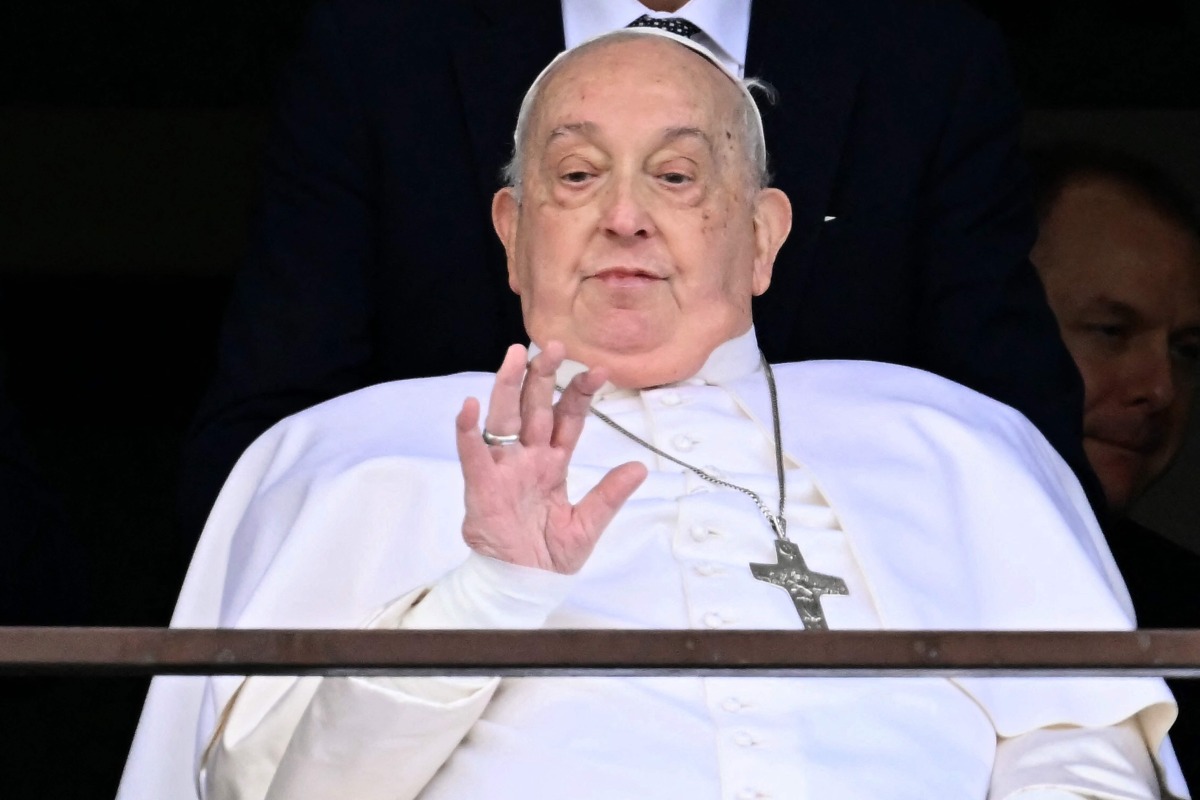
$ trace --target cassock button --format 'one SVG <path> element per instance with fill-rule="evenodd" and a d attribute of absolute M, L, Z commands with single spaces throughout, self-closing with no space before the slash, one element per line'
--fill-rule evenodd
<path fill-rule="evenodd" d="M 725 621 L 721 614 L 714 612 L 710 612 L 705 614 L 702 620 L 704 625 L 709 628 L 721 628 L 725 623 Z"/>
<path fill-rule="evenodd" d="M 672 438 L 672 444 L 675 449 L 686 452 L 691 450 L 696 442 L 692 437 L 685 434 L 679 434 Z"/>
<path fill-rule="evenodd" d="M 690 535 L 693 540 L 697 542 L 704 542 L 708 540 L 710 532 L 707 528 L 699 525 L 695 525 L 690 528 Z"/>
<path fill-rule="evenodd" d="M 677 392 L 673 391 L 668 391 L 661 394 L 659 399 L 660 403 L 665 406 L 678 406 L 681 402 L 681 398 Z"/>
<path fill-rule="evenodd" d="M 743 731 L 738 731 L 733 736 L 733 742 L 740 747 L 749 747 L 755 745 L 755 739 L 750 733 Z"/>
<path fill-rule="evenodd" d="M 720 705 L 723 710 L 732 713 L 738 712 L 745 706 L 739 699 L 732 697 L 723 699 Z"/>
<path fill-rule="evenodd" d="M 695 565 L 694 571 L 701 576 L 708 577 L 717 574 L 718 568 L 714 565 L 706 563 Z"/>
<path fill-rule="evenodd" d="M 736 800 L 757 800 L 766 796 L 756 790 L 749 788 L 744 788 L 735 795 Z"/>

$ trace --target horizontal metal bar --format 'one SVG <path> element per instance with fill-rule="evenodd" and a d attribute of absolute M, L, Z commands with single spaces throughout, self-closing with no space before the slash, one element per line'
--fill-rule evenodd
<path fill-rule="evenodd" d="M 345 675 L 652 676 L 825 676 L 830 677 L 1000 675 L 1051 676 L 1078 675 L 1200 677 L 1200 630 L 1144 630 L 1128 632 L 826 631 L 555 630 L 519 631 L 268 630 L 129 628 L 0 628 L 0 675 L 202 675 L 206 674 Z"/>

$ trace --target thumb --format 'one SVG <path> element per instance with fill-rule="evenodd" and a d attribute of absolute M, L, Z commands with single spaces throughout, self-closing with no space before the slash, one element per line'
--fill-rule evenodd
<path fill-rule="evenodd" d="M 646 466 L 640 462 L 632 461 L 611 469 L 580 501 L 575 507 L 575 517 L 585 535 L 594 544 L 619 510 L 644 481 L 648 473 Z"/>

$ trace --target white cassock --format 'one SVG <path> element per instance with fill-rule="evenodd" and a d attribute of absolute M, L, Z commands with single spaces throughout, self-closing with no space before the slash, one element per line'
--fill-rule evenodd
<path fill-rule="evenodd" d="M 1176 710 L 1163 681 L 1149 678 L 908 678 L 410 679 L 159 677 L 153 682 L 123 778 L 118 800 L 194 798 L 198 781 L 209 798 L 601 798 L 1040 798 L 1153 796 L 1136 772 L 1159 769 L 1174 795 L 1188 796 L 1164 735 Z M 749 562 L 775 562 L 774 537 L 748 497 L 713 486 L 592 419 L 572 460 L 569 484 L 573 501 L 618 462 L 642 460 L 651 474 L 603 536 L 583 571 L 567 578 L 472 556 L 461 540 L 462 480 L 454 445 L 454 417 L 466 396 L 488 397 L 492 375 L 467 374 L 384 384 L 339 397 L 278 423 L 247 450 L 227 481 L 197 548 L 173 620 L 173 627 L 320 628 L 356 627 L 739 628 L 790 629 L 801 627 L 788 594 L 750 576 Z M 1016 411 L 923 371 L 867 362 L 810 362 L 776 367 L 787 470 L 789 534 L 813 570 L 845 578 L 850 594 L 821 601 L 831 629 L 1120 630 L 1134 626 L 1130 601 L 1076 478 L 1037 431 Z M 721 346 L 694 379 L 649 391 L 601 391 L 596 406 L 658 447 L 777 503 L 770 399 L 752 331 Z M 1103 735 L 1079 738 L 1079 728 L 1105 728 Z"/>

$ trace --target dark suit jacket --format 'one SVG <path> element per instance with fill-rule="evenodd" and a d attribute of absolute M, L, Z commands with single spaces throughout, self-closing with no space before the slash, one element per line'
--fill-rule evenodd
<path fill-rule="evenodd" d="M 13 404 L 9 401 L 4 375 L 0 373 L 0 626 L 49 625 L 83 625 L 91 623 L 85 548 L 73 529 L 61 497 L 35 464 Z M 9 697 L 0 688 L 0 705 Z"/>
<path fill-rule="evenodd" d="M 316 6 L 305 39 L 283 81 L 276 125 L 267 149 L 262 203 L 247 261 L 238 278 L 222 336 L 218 373 L 194 423 L 182 470 L 183 532 L 194 540 L 220 484 L 243 448 L 268 425 L 301 408 L 370 383 L 414 376 L 497 368 L 507 344 L 525 340 L 517 301 L 507 288 L 503 252 L 490 225 L 490 202 L 510 153 L 516 110 L 527 86 L 564 43 L 558 0 L 345 0 Z M 760 343 L 771 361 L 844 358 L 890 361 L 932 370 L 1013 405 L 1030 417 L 1093 488 L 1080 446 L 1081 385 L 1026 256 L 1036 235 L 1025 170 L 1018 154 L 1019 106 L 997 30 L 963 5 L 915 0 L 753 0 L 746 75 L 764 77 L 778 89 L 778 103 L 763 107 L 774 181 L 794 202 L 794 229 L 775 266 L 773 286 L 753 309 Z"/>

